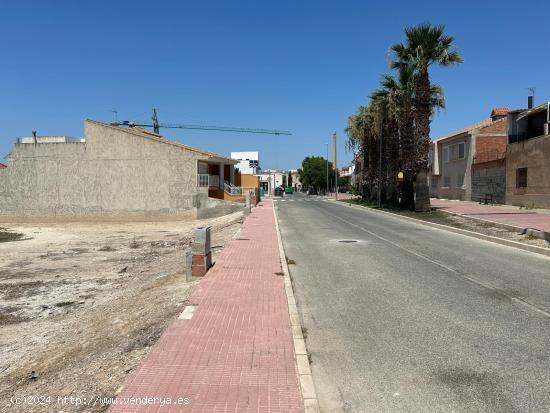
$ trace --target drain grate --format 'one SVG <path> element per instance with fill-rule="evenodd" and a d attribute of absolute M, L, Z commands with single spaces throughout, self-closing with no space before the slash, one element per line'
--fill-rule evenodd
<path fill-rule="evenodd" d="M 358 241 L 356 240 L 340 240 L 337 242 L 344 243 L 355 243 Z"/>

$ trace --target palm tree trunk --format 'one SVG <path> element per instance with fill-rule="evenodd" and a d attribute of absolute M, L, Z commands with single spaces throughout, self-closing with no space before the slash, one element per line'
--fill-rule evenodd
<path fill-rule="evenodd" d="M 431 106 L 430 83 L 428 69 L 427 67 L 420 67 L 416 85 L 415 118 L 415 140 L 417 150 L 416 157 L 416 176 L 414 188 L 415 192 L 415 211 L 429 211 L 431 208 L 427 181 L 428 163 L 428 157 L 430 141 L 430 126 Z"/>
<path fill-rule="evenodd" d="M 400 166 L 403 173 L 403 182 L 401 188 L 402 195 L 400 208 L 414 210 L 414 195 L 412 182 L 414 176 L 416 160 L 416 152 L 413 110 L 410 101 L 405 100 L 401 109 L 400 116 L 400 158 L 402 162 Z"/>

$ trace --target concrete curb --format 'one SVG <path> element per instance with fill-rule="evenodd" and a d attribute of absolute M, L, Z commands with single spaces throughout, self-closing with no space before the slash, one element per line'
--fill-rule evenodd
<path fill-rule="evenodd" d="M 533 228 L 525 227 L 521 227 L 509 224 L 502 223 L 490 220 L 472 216 L 467 214 L 462 214 L 454 212 L 444 210 L 436 207 L 436 210 L 450 215 L 462 217 L 470 219 L 482 223 L 490 223 L 496 227 L 508 230 L 517 232 L 521 234 L 527 235 L 531 235 L 544 240 L 550 241 L 550 233 L 545 231 Z"/>
<path fill-rule="evenodd" d="M 284 282 L 287 299 L 291 329 L 294 343 L 295 363 L 299 377 L 304 406 L 305 413 L 320 413 L 319 406 L 311 371 L 305 341 L 302 332 L 302 327 L 294 296 L 290 274 L 282 241 L 275 205 L 273 203 L 273 210 L 278 241 L 281 267 L 284 274 Z"/>
<path fill-rule="evenodd" d="M 523 244 L 519 242 L 500 238 L 453 227 L 441 224 L 434 223 L 400 215 L 386 211 L 383 211 L 367 207 L 350 204 L 345 204 L 344 202 L 336 203 L 336 204 L 340 204 L 345 207 L 352 207 L 358 209 L 370 211 L 377 213 L 384 214 L 428 226 L 438 229 L 463 235 L 511 247 L 516 248 L 550 257 L 550 249 L 529 245 Z"/>

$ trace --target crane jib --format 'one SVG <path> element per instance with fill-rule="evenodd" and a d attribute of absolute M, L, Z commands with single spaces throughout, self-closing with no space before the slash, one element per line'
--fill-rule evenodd
<path fill-rule="evenodd" d="M 168 124 L 160 123 L 155 125 L 144 122 L 120 121 L 116 121 L 111 123 L 114 126 L 126 126 L 131 127 L 135 126 L 139 127 L 164 128 L 199 130 L 208 130 L 228 132 L 248 133 L 280 135 L 292 135 L 291 131 L 265 129 L 245 128 L 210 125 L 186 124 Z"/>

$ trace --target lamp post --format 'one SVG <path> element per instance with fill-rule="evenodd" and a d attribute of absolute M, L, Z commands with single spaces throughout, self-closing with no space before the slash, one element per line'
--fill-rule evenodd
<path fill-rule="evenodd" d="M 328 195 L 329 189 L 329 166 L 328 162 L 329 150 L 329 143 L 326 143 L 326 192 Z"/>
<path fill-rule="evenodd" d="M 336 132 L 334 132 L 333 135 L 333 158 L 334 164 L 333 166 L 335 170 L 334 173 L 334 178 L 335 196 L 335 200 L 339 199 L 338 198 L 338 176 L 337 161 L 337 157 L 336 136 Z"/>

